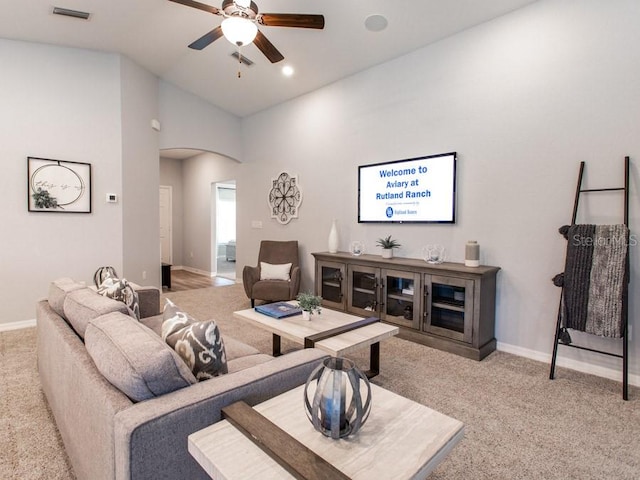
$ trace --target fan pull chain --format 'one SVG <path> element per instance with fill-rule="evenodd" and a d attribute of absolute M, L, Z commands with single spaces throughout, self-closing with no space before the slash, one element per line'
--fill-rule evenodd
<path fill-rule="evenodd" d="M 239 62 L 238 69 L 237 77 L 240 78 L 241 78 L 241 71 L 240 69 L 242 64 L 242 60 L 241 45 L 238 45 L 238 58 Z"/>

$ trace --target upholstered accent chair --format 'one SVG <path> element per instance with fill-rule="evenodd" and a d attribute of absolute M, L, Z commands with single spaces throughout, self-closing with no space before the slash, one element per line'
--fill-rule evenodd
<path fill-rule="evenodd" d="M 245 266 L 243 270 L 243 284 L 247 295 L 251 300 L 251 304 L 253 308 L 256 299 L 264 300 L 268 302 L 275 301 L 285 301 L 295 299 L 298 293 L 300 284 L 300 275 L 298 241 L 279 241 L 263 240 L 260 246 L 257 267 Z"/>

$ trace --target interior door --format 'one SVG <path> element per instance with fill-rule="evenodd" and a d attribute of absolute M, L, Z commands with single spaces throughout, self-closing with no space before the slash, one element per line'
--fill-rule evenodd
<path fill-rule="evenodd" d="M 160 227 L 161 263 L 173 264 L 172 255 L 172 191 L 170 186 L 159 186 Z"/>

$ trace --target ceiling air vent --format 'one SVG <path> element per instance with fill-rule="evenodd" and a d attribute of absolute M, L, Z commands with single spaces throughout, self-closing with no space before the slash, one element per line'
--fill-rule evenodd
<path fill-rule="evenodd" d="M 249 59 L 245 56 L 243 55 L 240 57 L 239 53 L 236 51 L 231 54 L 231 55 L 237 62 L 240 58 L 240 62 L 248 66 L 252 66 L 254 62 Z"/>
<path fill-rule="evenodd" d="M 90 16 L 90 13 L 58 7 L 53 7 L 53 14 L 65 16 L 82 19 L 84 20 L 88 20 Z"/>

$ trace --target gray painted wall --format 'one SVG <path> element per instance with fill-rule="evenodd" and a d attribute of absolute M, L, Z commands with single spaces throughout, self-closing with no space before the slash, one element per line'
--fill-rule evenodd
<path fill-rule="evenodd" d="M 540 2 L 246 119 L 243 123 L 244 141 L 243 176 L 238 179 L 238 265 L 255 263 L 260 239 L 296 239 L 301 243 L 304 290 L 312 286 L 313 251 L 327 251 L 327 240 L 332 218 L 337 218 L 341 250 L 346 250 L 351 240 L 364 240 L 369 253 L 377 253 L 374 240 L 390 233 L 404 245 L 396 254 L 420 258 L 422 245 L 436 242 L 446 246 L 451 261 L 463 261 L 465 242 L 471 238 L 480 242 L 482 263 L 503 267 L 499 275 L 496 334 L 501 348 L 547 361 L 551 352 L 559 293 L 549 280 L 563 269 L 566 242 L 556 231 L 570 220 L 579 162 L 587 161 L 587 186 L 621 185 L 623 156 L 632 155 L 631 230 L 638 231 L 638 192 L 640 84 L 640 11 L 636 1 L 551 0 Z M 458 151 L 458 223 L 454 225 L 387 225 L 357 224 L 357 165 L 433 154 Z M 298 175 L 304 195 L 299 218 L 284 226 L 269 218 L 266 197 L 272 179 L 283 170 Z M 617 223 L 621 221 L 621 197 L 585 204 L 583 221 Z M 619 376 L 620 361 L 586 352 L 561 350 L 564 365 L 582 361 Z M 639 255 L 632 247 L 631 324 L 638 327 Z M 598 348 L 618 348 L 620 342 L 577 334 L 575 339 Z M 638 383 L 640 343 L 633 337 L 631 371 Z M 251 220 L 263 221 L 263 230 L 252 229 Z"/>
<path fill-rule="evenodd" d="M 160 170 L 159 175 L 160 181 L 160 185 L 172 186 L 172 235 L 173 265 L 178 266 L 183 266 L 183 203 L 182 199 L 183 195 L 182 160 L 179 160 L 166 158 L 160 157 Z"/>
<path fill-rule="evenodd" d="M 183 160 L 183 180 L 185 186 L 183 190 L 183 243 L 184 247 L 183 256 L 183 265 L 197 271 L 207 274 L 215 271 L 216 261 L 211 254 L 212 243 L 215 242 L 215 224 L 212 220 L 212 212 L 215 212 L 215 196 L 212 196 L 212 184 L 236 179 L 243 165 L 234 160 L 220 155 L 209 153 L 202 154 Z"/>
<path fill-rule="evenodd" d="M 0 299 L 5 307 L 0 315 L 0 325 L 34 319 L 36 300 L 47 295 L 49 284 L 53 279 L 66 276 L 91 284 L 94 270 L 101 265 L 113 265 L 120 275 L 146 285 L 160 285 L 160 263 L 158 199 L 159 171 L 159 146 L 211 148 L 211 141 L 219 135 L 220 151 L 239 153 L 239 119 L 205 102 L 194 108 L 194 97 L 168 84 L 161 89 L 157 78 L 123 56 L 85 50 L 6 40 L 0 40 L 0 57 L 3 61 L 3 73 L 0 77 L 3 107 L 0 112 L 1 152 L 7 180 L 5 192 L 8 205 L 3 214 L 0 256 L 0 281 L 5 285 L 0 294 Z M 27 213 L 27 156 L 92 163 L 92 214 Z M 195 121 L 205 129 L 195 131 L 204 141 L 191 144 L 194 132 L 181 127 Z M 160 135 L 151 129 L 150 122 L 157 117 L 163 126 Z M 105 203 L 107 192 L 119 195 L 119 203 Z M 214 134 L 207 130 L 216 127 Z"/>
<path fill-rule="evenodd" d="M 46 295 L 52 279 L 64 276 L 90 282 L 95 269 L 101 265 L 113 265 L 119 273 L 123 267 L 123 203 L 108 204 L 104 201 L 106 193 L 122 193 L 122 165 L 120 65 L 119 57 L 115 55 L 29 43 L 0 40 L 0 56 L 2 60 L 0 126 L 0 154 L 4 179 L 0 258 L 0 302 L 3 306 L 0 316 L 0 324 L 35 318 L 35 300 Z M 58 213 L 31 213 L 27 211 L 27 156 L 92 163 L 92 214 Z"/>
<path fill-rule="evenodd" d="M 161 273 L 160 263 L 159 216 L 158 200 L 159 173 L 158 132 L 151 128 L 151 119 L 158 119 L 158 78 L 123 56 L 121 66 L 122 103 L 123 181 L 123 253 L 124 263 L 122 275 L 138 284 L 159 285 Z"/>
<path fill-rule="evenodd" d="M 191 148 L 216 153 L 237 159 L 241 158 L 241 123 L 239 118 L 213 105 L 190 93 L 184 91 L 162 79 L 159 84 L 160 94 L 159 108 L 162 122 L 162 134 L 160 140 L 160 149 L 183 148 Z"/>

